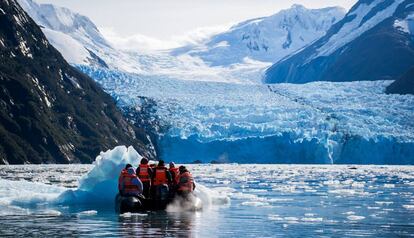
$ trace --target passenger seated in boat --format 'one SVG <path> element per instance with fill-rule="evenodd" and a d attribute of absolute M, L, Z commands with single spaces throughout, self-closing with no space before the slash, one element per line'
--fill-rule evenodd
<path fill-rule="evenodd" d="M 135 169 L 129 164 L 127 164 L 125 168 L 121 172 L 118 182 L 118 186 L 120 195 L 125 196 L 141 196 L 141 195 L 143 191 L 143 185 L 141 181 L 138 178 L 135 173 Z"/>
<path fill-rule="evenodd" d="M 186 167 L 184 166 L 180 166 L 179 169 L 180 174 L 178 179 L 177 190 L 177 195 L 182 197 L 187 198 L 189 194 L 190 194 L 194 191 L 196 186 L 195 185 L 193 177 Z"/>
<path fill-rule="evenodd" d="M 136 173 L 138 177 L 141 181 L 143 185 L 143 194 L 145 198 L 149 198 L 150 197 L 151 179 L 153 172 L 153 171 L 148 164 L 148 162 L 149 162 L 147 158 L 142 158 L 138 168 L 137 167 Z"/>
<path fill-rule="evenodd" d="M 172 181 L 169 188 L 170 190 L 170 197 L 173 198 L 174 198 L 177 190 L 177 186 L 179 177 L 179 169 L 175 164 L 174 162 L 170 162 L 169 165 L 169 171 L 171 175 L 172 179 Z"/>
<path fill-rule="evenodd" d="M 155 168 L 153 173 L 152 186 L 151 188 L 152 192 L 152 198 L 154 198 L 157 200 L 164 200 L 168 199 L 169 195 L 169 186 L 167 185 L 171 184 L 172 180 L 171 175 L 169 171 L 165 166 L 164 160 L 160 160 L 158 164 Z"/>

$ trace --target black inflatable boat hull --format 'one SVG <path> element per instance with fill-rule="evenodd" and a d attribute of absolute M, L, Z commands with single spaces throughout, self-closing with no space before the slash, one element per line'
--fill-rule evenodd
<path fill-rule="evenodd" d="M 121 214 L 130 212 L 131 213 L 135 213 L 148 211 L 152 211 L 163 210 L 167 209 L 167 206 L 173 203 L 173 199 L 161 200 L 146 199 L 142 197 L 128 196 L 122 196 L 118 194 L 115 199 L 115 211 Z M 181 201 L 179 203 L 180 207 L 184 210 L 191 211 L 197 211 L 202 210 L 202 202 L 198 197 L 194 197 L 190 200 L 186 200 L 185 202 Z M 176 205 L 178 204 L 173 204 Z"/>

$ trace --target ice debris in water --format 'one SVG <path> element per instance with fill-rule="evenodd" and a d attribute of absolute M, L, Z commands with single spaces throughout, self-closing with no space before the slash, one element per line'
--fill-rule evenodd
<path fill-rule="evenodd" d="M 97 214 L 98 212 L 95 210 L 86 210 L 88 211 L 83 211 L 78 213 L 79 216 L 93 216 Z"/>
<path fill-rule="evenodd" d="M 67 189 L 60 187 L 51 185 L 47 185 L 42 183 L 36 182 L 31 182 L 22 180 L 20 181 L 15 181 L 0 179 L 0 195 L 0 208 L 4 206 L 9 206 L 11 205 L 24 207 L 28 205 L 35 204 L 43 204 L 52 202 L 57 196 Z"/>
<path fill-rule="evenodd" d="M 13 181 L 4 179 L 0 179 L 0 208 L 2 208 L 2 213 L 8 213 L 3 208 L 14 211 L 20 207 L 26 207 L 44 205 L 55 205 L 59 204 L 70 205 L 81 205 L 90 204 L 108 207 L 114 202 L 114 198 L 118 191 L 117 185 L 119 173 L 128 163 L 137 166 L 142 157 L 133 147 L 119 146 L 105 152 L 101 152 L 93 164 L 93 168 L 80 179 L 78 188 L 74 189 L 70 189 L 54 185 L 49 185 L 37 182 L 23 181 Z M 220 204 L 228 204 L 230 200 L 226 193 L 217 189 L 210 189 L 198 183 L 195 192 L 196 196 L 202 200 L 204 207 Z M 96 214 L 96 210 L 87 210 L 79 213 L 79 215 L 92 215 Z"/>

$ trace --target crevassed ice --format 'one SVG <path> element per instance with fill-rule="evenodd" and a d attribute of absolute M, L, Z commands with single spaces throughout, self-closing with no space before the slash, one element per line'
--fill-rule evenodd
<path fill-rule="evenodd" d="M 200 157 L 210 156 L 202 159 L 216 159 L 220 157 L 233 161 L 244 154 L 261 154 L 262 162 L 272 162 L 271 158 L 284 157 L 277 162 L 290 161 L 288 157 L 295 157 L 294 162 L 333 162 L 344 159 L 340 156 L 351 157 L 356 156 L 363 157 L 364 162 L 359 159 L 355 163 L 387 163 L 396 158 L 396 164 L 400 155 L 409 161 L 414 152 L 414 97 L 409 95 L 385 95 L 384 90 L 392 81 L 336 83 L 328 82 L 316 82 L 303 85 L 282 84 L 274 85 L 188 81 L 147 75 L 143 76 L 86 67 L 80 68 L 104 86 L 105 90 L 116 96 L 121 106 L 140 106 L 140 96 L 152 98 L 157 102 L 156 115 L 170 128 L 161 139 L 161 144 L 165 158 L 191 162 Z M 191 150 L 198 151 L 198 154 L 186 158 Z M 401 144 L 404 148 L 396 148 L 393 144 Z M 377 157 L 379 160 L 370 160 L 370 156 Z M 380 151 L 382 147 L 386 148 L 387 152 Z M 319 157 L 324 158 L 319 161 L 314 160 Z M 378 151 L 373 154 L 366 151 Z M 366 146 L 377 146 L 370 149 Z"/>
<path fill-rule="evenodd" d="M 82 67 L 82 69 L 103 85 L 106 90 L 117 95 L 123 104 L 134 105 L 139 103 L 138 97 L 142 96 L 155 99 L 157 103 L 157 115 L 171 124 L 170 135 L 186 138 L 196 134 L 203 141 L 222 139 L 235 139 L 259 136 L 263 137 L 284 132 L 292 132 L 300 138 L 309 139 L 338 131 L 350 134 L 356 134 L 369 139 L 374 139 L 378 136 L 387 136 L 410 142 L 414 141 L 414 104 L 414 97 L 407 95 L 385 95 L 384 90 L 391 81 L 337 83 L 327 82 L 318 82 L 301 85 L 288 84 L 268 85 L 252 85 L 211 82 L 203 82 L 185 81 L 135 75 L 105 70 Z"/>

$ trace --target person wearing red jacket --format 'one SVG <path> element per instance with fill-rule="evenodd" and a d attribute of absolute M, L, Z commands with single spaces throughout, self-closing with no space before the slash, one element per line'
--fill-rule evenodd
<path fill-rule="evenodd" d="M 179 169 L 180 174 L 179 177 L 177 187 L 177 195 L 178 195 L 185 198 L 194 191 L 196 186 L 192 175 L 187 169 L 185 166 L 180 166 Z"/>
<path fill-rule="evenodd" d="M 143 185 L 143 193 L 144 197 L 149 198 L 150 195 L 151 181 L 152 176 L 153 172 L 148 163 L 149 162 L 147 158 L 142 158 L 140 162 L 138 169 L 137 167 L 136 173 L 138 177 L 141 181 Z"/>
<path fill-rule="evenodd" d="M 121 191 L 121 186 L 123 179 L 124 176 L 127 175 L 127 170 L 133 166 L 130 164 L 126 164 L 125 168 L 123 169 L 122 170 L 118 178 L 118 189 L 120 193 Z"/>
<path fill-rule="evenodd" d="M 152 193 L 152 197 L 159 200 L 164 200 L 167 196 L 168 198 L 169 189 L 168 185 L 171 184 L 172 180 L 171 175 L 169 171 L 165 166 L 164 160 L 160 160 L 155 168 L 153 172 L 152 181 L 152 189 L 151 187 Z"/>
<path fill-rule="evenodd" d="M 169 165 L 169 170 L 172 177 L 172 185 L 175 186 L 178 184 L 179 172 L 179 168 L 175 166 L 175 163 L 174 162 L 170 162 Z"/>
<path fill-rule="evenodd" d="M 120 195 L 125 196 L 139 196 L 141 195 L 143 190 L 143 186 L 141 182 L 138 178 L 135 173 L 135 169 L 129 164 L 127 164 L 125 168 L 125 169 L 122 170 L 118 180 L 118 187 Z"/>

